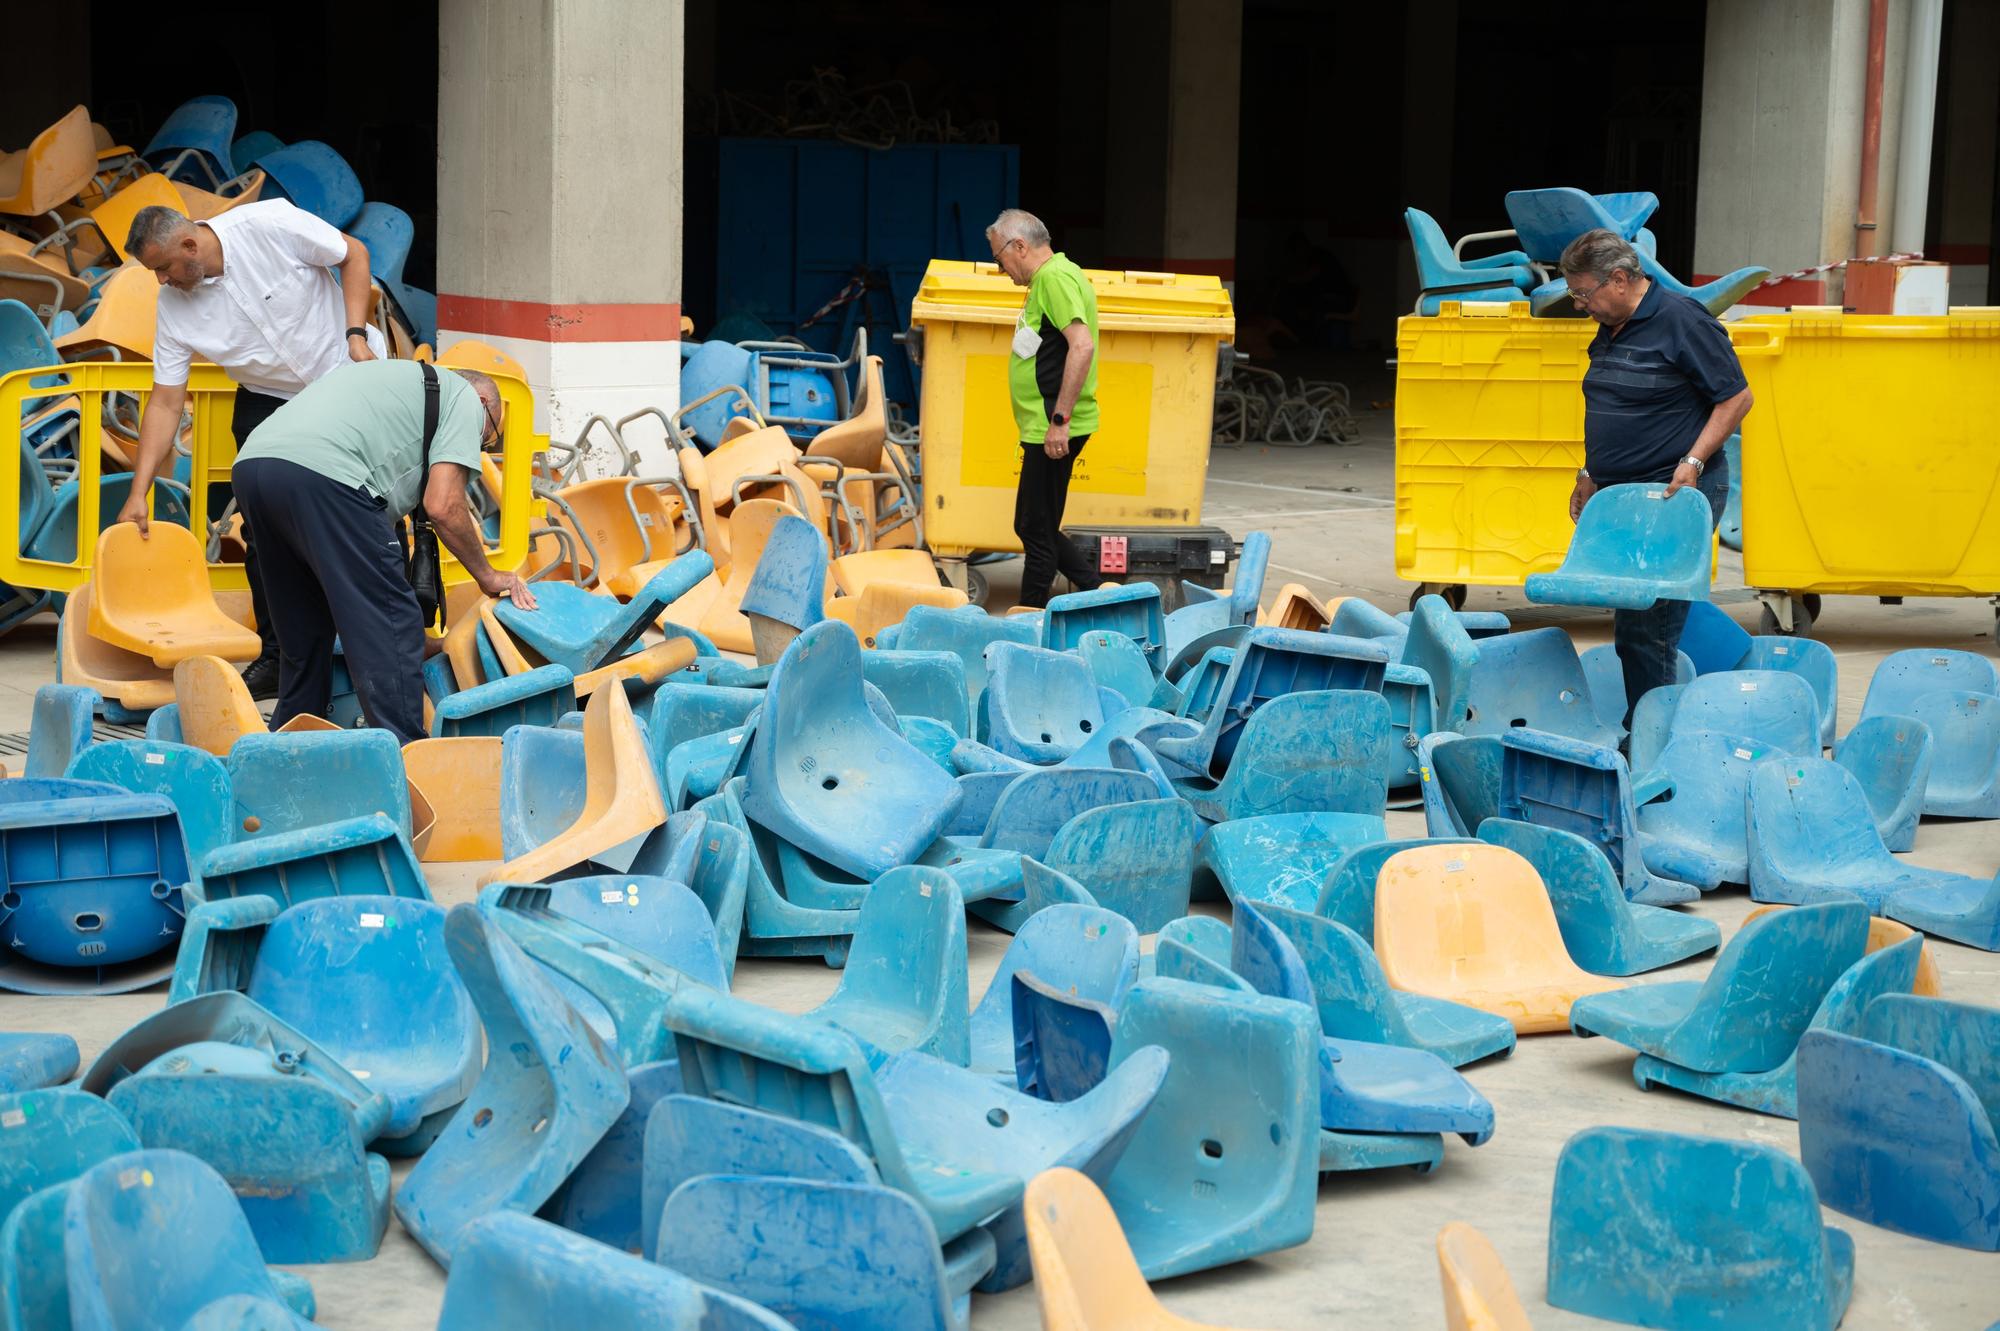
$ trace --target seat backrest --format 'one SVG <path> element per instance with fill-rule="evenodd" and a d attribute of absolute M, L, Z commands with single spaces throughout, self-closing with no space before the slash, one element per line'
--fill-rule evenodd
<path fill-rule="evenodd" d="M 360 181 L 344 158 L 334 148 L 318 140 L 300 140 L 260 156 L 255 164 L 265 171 L 282 196 L 334 226 L 344 228 L 362 208 L 364 197 Z"/>
<path fill-rule="evenodd" d="M 1907 994 L 1888 994 L 1868 1003 L 1859 1034 L 1872 1041 L 1909 1052 L 1945 1066 L 1963 1079 L 1986 1111 L 1990 1123 L 2000 1131 L 2000 1009 Z"/>
<path fill-rule="evenodd" d="M 1762 670 L 1732 670 L 1700 676 L 1683 688 L 1673 711 L 1670 733 L 1707 730 L 1756 739 L 1793 755 L 1817 757 L 1821 750 L 1820 710 L 1811 685 L 1800 675 Z"/>
<path fill-rule="evenodd" d="M 1451 282 L 1460 270 L 1449 241 L 1438 224 L 1428 213 L 1410 206 L 1404 214 L 1419 271 L 1420 283 L 1426 290 Z"/>
<path fill-rule="evenodd" d="M 1853 775 L 1836 763 L 1824 759 L 1783 756 L 1757 764 L 1750 775 L 1747 820 L 1750 839 L 1755 852 L 1783 870 L 1812 876 L 1815 870 L 1858 865 L 1886 866 L 1893 864 L 1877 830 L 1866 796 Z"/>
<path fill-rule="evenodd" d="M 407 777 L 395 737 L 384 729 L 271 734 L 245 733 L 230 748 L 223 762 L 231 780 L 235 840 L 249 840 L 297 831 L 379 811 L 388 815 L 406 837 L 412 832 L 412 811 Z"/>
<path fill-rule="evenodd" d="M 1601 487 L 1584 506 L 1558 573 L 1569 575 L 1587 575 L 1683 581 L 1704 573 L 1710 556 L 1710 517 L 1706 499 L 1690 486 L 1667 496 L 1661 487 L 1642 484 L 1620 484 Z"/>
<path fill-rule="evenodd" d="M 1840 738 L 1834 750 L 1834 760 L 1857 777 L 1879 824 L 1884 815 L 1899 808 L 1907 808 L 1912 836 L 1934 758 L 1936 744 L 1930 727 L 1910 717 L 1887 712 L 1864 717 Z"/>
<path fill-rule="evenodd" d="M 1245 901 L 1234 913 L 1231 934 L 1230 968 L 1249 983 L 1259 993 L 1316 1006 L 1309 972 L 1302 957 L 1287 935 L 1264 914 L 1259 904 Z"/>
<path fill-rule="evenodd" d="M 1270 701 L 1290 694 L 1338 690 L 1380 693 L 1388 659 L 1387 650 L 1372 642 L 1320 633 L 1272 628 L 1251 628 L 1241 644 L 1205 720 L 1203 733 L 1182 761 L 1194 767 L 1194 758 L 1215 777 L 1223 775 L 1252 716 Z"/>
<path fill-rule="evenodd" d="M 1340 924 L 1364 940 L 1372 940 L 1374 931 L 1375 893 L 1382 865 L 1395 854 L 1410 848 L 1435 845 L 1461 844 L 1470 838 L 1451 837 L 1384 840 L 1358 847 L 1344 855 L 1324 877 L 1312 913 Z"/>
<path fill-rule="evenodd" d="M 987 652 L 988 682 L 981 705 L 988 742 L 1001 753 L 1035 763 L 1051 763 L 1067 757 L 1105 724 L 1097 685 L 1087 665 L 1074 655 L 1006 642 L 994 642 Z"/>
<path fill-rule="evenodd" d="M 838 985 L 841 998 L 886 1007 L 912 1007 L 928 1013 L 942 1006 L 946 1024 L 962 1023 L 968 1011 L 965 918 L 962 896 L 949 874 L 921 864 L 890 868 L 867 889 L 855 925 L 854 939 Z"/>
<path fill-rule="evenodd" d="M 1477 643 L 1477 663 L 1470 676 L 1463 734 L 1499 734 L 1510 728 L 1531 728 L 1601 744 L 1616 744 L 1616 732 L 1598 721 L 1573 641 L 1562 628 L 1548 627 L 1483 639 Z M 1439 725 L 1448 724 L 1441 711 Z"/>
<path fill-rule="evenodd" d="M 1441 730 L 1457 730 L 1469 714 L 1471 678 L 1479 659 L 1479 650 L 1441 596 L 1429 595 L 1419 598 L 1401 646 L 1400 663 L 1422 669 L 1431 681 L 1435 710 L 1434 726 Z M 1351 606 L 1368 604 L 1351 597 L 1336 616 L 1335 628 Z"/>
<path fill-rule="evenodd" d="M 1044 982 L 1079 997 L 1115 1008 L 1137 978 L 1140 936 L 1129 921 L 1111 910 L 1060 901 L 1037 912 L 1024 922 L 1004 953 L 971 1019 L 974 1048 L 982 1047 L 982 1036 L 996 1044 L 1012 1040 L 1010 981 L 1017 971 L 1030 971 Z M 1043 873 L 1051 872 L 1037 862 L 1035 867 Z"/>
<path fill-rule="evenodd" d="M 1697 845 L 1739 848 L 1746 844 L 1750 776 L 1757 765 L 1775 757 L 1772 747 L 1753 739 L 1710 731 L 1687 731 L 1672 735 L 1654 767 L 1672 778 L 1673 788 L 1666 796 L 1645 804 L 1638 812 L 1639 828 L 1648 834 L 1675 837 Z M 1789 755 L 1775 754 L 1777 761 L 1786 761 Z"/>
<path fill-rule="evenodd" d="M 1154 973 L 1161 978 L 1175 979 L 1240 992 L 1255 992 L 1248 983 L 1229 968 L 1233 931 L 1227 923 L 1209 916 L 1187 916 L 1169 922 L 1157 935 L 1154 954 Z"/>
<path fill-rule="evenodd" d="M 404 267 L 414 238 L 414 224 L 409 214 L 392 204 L 369 200 L 346 228 L 347 233 L 363 244 L 368 252 L 370 272 L 375 276 L 396 283 L 402 283 Z"/>
<path fill-rule="evenodd" d="M 905 615 L 896 645 L 899 650 L 943 650 L 958 655 L 965 667 L 968 698 L 976 701 L 985 689 L 988 678 L 987 649 L 1000 641 L 1032 646 L 1040 643 L 1040 624 L 1031 619 L 994 616 L 976 607 L 948 609 L 919 605 L 911 608 Z"/>
<path fill-rule="evenodd" d="M 1647 691 L 1634 706 L 1627 740 L 1628 770 L 1643 776 L 1655 767 L 1671 733 L 1673 717 L 1685 685 L 1662 685 Z"/>
<path fill-rule="evenodd" d="M 1159 588 L 1151 583 L 1141 582 L 1052 596 L 1042 616 L 1041 647 L 1059 652 L 1077 649 L 1090 634 L 1105 631 L 1120 633 L 1138 646 L 1155 672 L 1165 667 L 1166 630 Z"/>
<path fill-rule="evenodd" d="M 586 925 L 632 949 L 702 983 L 726 990 L 728 979 L 709 909 L 687 883 L 649 875 L 590 875 L 550 884 L 550 907 L 559 914 Z M 706 821 L 703 815 L 689 814 L 676 816 Z"/>
<path fill-rule="evenodd" d="M 1377 895 L 1375 946 L 1384 971 L 1398 988 L 1424 992 L 1460 988 L 1497 991 L 1550 983 L 1577 970 L 1566 949 L 1548 893 L 1533 865 L 1514 850 L 1496 844 L 1410 849 L 1391 858 L 1382 868 Z"/>
<path fill-rule="evenodd" d="M 1381 693 L 1335 689 L 1287 694 L 1261 705 L 1239 732 L 1240 739 L 1212 803 L 1221 806 L 1204 816 L 1237 819 L 1266 815 L 1323 811 L 1380 815 L 1386 805 L 1386 763 L 1391 751 L 1391 713 Z M 1170 741 L 1160 742 L 1164 754 Z"/>
<path fill-rule="evenodd" d="M 1002 790 L 986 823 L 981 845 L 1044 858 L 1055 835 L 1076 816 L 1092 809 L 1159 798 L 1160 794 L 1148 773 L 1111 768 L 1088 768 L 1067 765 L 1022 773 Z"/>
<path fill-rule="evenodd" d="M 0 1112 L 10 1124 L 10 1150 L 0 1157 L 0 1220 L 33 1194 L 74 1179 L 107 1157 L 140 1149 L 140 1142 L 131 1125 L 101 1097 L 68 1087 L 49 1087 L 0 1095 Z M 0 1293 L 0 1311 L 5 1309 L 5 1295 Z"/>
<path fill-rule="evenodd" d="M 5 211 L 32 218 L 53 211 L 58 205 L 72 199 L 89 185 L 96 168 L 96 150 L 88 110 L 78 104 L 52 125 L 38 133 L 26 148 L 16 197 Z"/>
<path fill-rule="evenodd" d="M 1696 1031 L 1736 1067 L 1773 1068 L 1790 1056 L 1833 984 L 1865 953 L 1868 910 L 1859 900 L 1844 899 L 1797 907 L 1748 921 L 1722 949 L 1682 1027 Z"/>
<path fill-rule="evenodd" d="M 1958 690 L 1941 690 L 1922 695 L 1911 704 L 1910 716 L 1928 728 L 1932 736 L 1944 740 L 1934 746 L 1929 785 L 1934 793 L 1961 797 L 1989 792 L 2000 775 L 2000 697 L 1987 693 Z"/>
<path fill-rule="evenodd" d="M 1721 609 L 1710 601 L 1689 602 L 1689 610 L 1678 648 L 1692 660 L 1697 674 L 1707 674 L 1736 669 L 1750 647 L 1752 637 Z"/>
<path fill-rule="evenodd" d="M 1819 705 L 1823 733 L 1837 713 L 1838 693 L 1838 663 L 1833 650 L 1826 644 L 1815 639 L 1772 635 L 1760 635 L 1751 638 L 1748 649 L 1734 668 L 1741 670 L 1766 670 L 1797 674 L 1809 684 Z"/>
<path fill-rule="evenodd" d="M 214 656 L 195 656 L 174 667 L 175 694 L 182 737 L 189 744 L 226 759 L 237 740 L 246 735 L 265 733 L 269 729 L 236 668 Z"/>
<path fill-rule="evenodd" d="M 1607 964 L 1622 959 L 1622 945 L 1636 941 L 1636 930 L 1620 881 L 1602 849 L 1584 838 L 1565 830 L 1504 818 L 1489 818 L 1476 828 L 1481 841 L 1508 849 L 1526 860 L 1534 869 L 1554 910 L 1565 950 L 1585 969 L 1608 974 Z"/>
<path fill-rule="evenodd" d="M 1499 736 L 1464 737 L 1447 732 L 1432 732 L 1419 742 L 1419 775 L 1425 807 L 1427 828 L 1434 836 L 1471 839 L 1479 823 L 1488 817 L 1501 816 L 1505 751 Z"/>
<path fill-rule="evenodd" d="M 1368 939 L 1330 919 L 1274 905 L 1255 907 L 1271 925 L 1284 934 L 1305 966 L 1322 1033 L 1329 1037 L 1389 1044 L 1412 1044 L 1409 1030 Z"/>
<path fill-rule="evenodd" d="M 63 352 L 83 357 L 89 348 L 113 346 L 137 359 L 151 360 L 156 335 L 158 282 L 142 265 L 131 263 L 119 268 L 100 286 L 97 305 L 86 323 L 54 340 Z"/>
<path fill-rule="evenodd" d="M 1584 232 L 1600 227 L 1618 231 L 1619 224 L 1591 194 L 1571 186 L 1509 191 L 1504 204 L 1520 244 L 1533 260 L 1550 265 L 1558 262 L 1565 247 Z M 1618 232 L 1629 240 L 1630 232 Z"/>
<path fill-rule="evenodd" d="M 963 661 L 955 653 L 933 650 L 922 651 L 881 649 L 862 653 L 863 678 L 882 692 L 900 717 L 928 717 L 942 722 L 961 738 L 968 736 L 971 725 Z"/>
<path fill-rule="evenodd" d="M 2000 668 L 1992 659 L 1970 652 L 1940 648 L 1919 648 L 1893 652 L 1877 667 L 1871 679 L 1861 713 L 1863 717 L 1884 713 L 1908 714 L 1916 699 L 1930 692 L 1953 690 L 2000 694 Z"/>
<path fill-rule="evenodd" d="M 1437 1235 L 1436 1247 L 1444 1298 L 1446 1331 L 1533 1331 L 1506 1267 L 1483 1232 L 1462 1221 L 1454 1221 L 1444 1226 Z"/>
<path fill-rule="evenodd" d="M 836 459 L 843 468 L 873 473 L 883 471 L 882 451 L 887 429 L 886 398 L 881 357 L 870 355 L 864 361 L 851 414 L 844 420 L 828 425 L 815 436 L 805 451 L 806 456 Z"/>
<path fill-rule="evenodd" d="M 1024 1204 L 1027 1239 L 1044 1326 L 1049 1331 L 1080 1331 L 1117 1326 L 1166 1325 L 1109 1201 L 1090 1177 L 1069 1168 L 1042 1171 L 1029 1182 Z"/>

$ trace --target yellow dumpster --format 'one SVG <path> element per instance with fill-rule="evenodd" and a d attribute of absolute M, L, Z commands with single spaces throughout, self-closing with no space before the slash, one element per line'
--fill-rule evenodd
<path fill-rule="evenodd" d="M 1743 427 L 1744 577 L 1765 602 L 1765 630 L 1810 631 L 1810 608 L 1823 593 L 1905 596 L 1992 596 L 2000 591 L 2000 308 L 1959 308 L 1937 317 L 1846 314 L 1836 307 L 1801 307 L 1784 314 L 1756 316 L 1731 326 L 1732 337 L 1756 402 Z"/>
<path fill-rule="evenodd" d="M 1065 517 L 1065 529 L 1198 530 L 1210 439 L 1218 347 L 1234 336 L 1233 309 L 1228 291 L 1212 276 L 1085 270 L 1095 289 L 1099 310 L 1098 380 L 1102 425 L 1078 458 Z M 1020 551 L 1011 525 L 1022 454 L 1006 387 L 1009 341 L 1026 295 L 992 263 L 932 260 L 911 309 L 911 323 L 921 364 L 922 490 L 926 542 L 947 568 L 975 551 Z M 1117 559 L 1139 558 L 1125 537 L 1113 537 Z"/>

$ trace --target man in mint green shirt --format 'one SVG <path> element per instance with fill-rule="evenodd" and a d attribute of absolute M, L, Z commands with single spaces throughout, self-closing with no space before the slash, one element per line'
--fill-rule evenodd
<path fill-rule="evenodd" d="M 488 562 L 464 491 L 484 449 L 500 444 L 499 396 L 491 378 L 472 371 L 436 370 L 437 422 L 426 465 L 424 443 L 429 367 L 412 361 L 372 360 L 347 364 L 325 374 L 269 415 L 238 452 L 231 476 L 245 520 L 258 532 L 262 572 L 279 643 L 279 694 L 273 728 L 300 714 L 325 715 L 331 699 L 333 646 L 337 634 L 368 725 L 388 730 L 403 744 L 423 736 L 423 622 L 396 524 L 421 504 L 444 543 L 486 592 L 532 610 L 535 598 L 518 575 L 495 570 Z"/>
<path fill-rule="evenodd" d="M 1018 209 L 1007 209 L 986 231 L 994 260 L 1014 283 L 1029 290 L 1012 338 L 1009 362 L 1010 397 L 1024 453 L 1013 526 L 1024 552 L 1020 605 L 1045 607 L 1058 571 L 1078 590 L 1091 590 L 1103 582 L 1097 571 L 1075 553 L 1060 533 L 1075 458 L 1098 427 L 1096 349 L 1098 317 L 1093 287 L 1077 265 L 1052 249 L 1048 229 L 1037 217 Z"/>

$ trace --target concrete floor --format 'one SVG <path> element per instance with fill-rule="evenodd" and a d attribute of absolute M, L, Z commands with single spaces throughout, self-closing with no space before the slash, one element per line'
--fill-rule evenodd
<path fill-rule="evenodd" d="M 1631 1052 L 1611 1043 L 1550 1035 L 1524 1038 L 1516 1053 L 1466 1070 L 1497 1108 L 1497 1135 L 1477 1151 L 1451 1139 L 1442 1168 L 1427 1179 L 1402 1171 L 1324 1178 L 1316 1233 L 1306 1246 L 1162 1284 L 1157 1292 L 1174 1313 L 1212 1323 L 1294 1331 L 1330 1327 L 1414 1329 L 1442 1325 L 1433 1236 L 1449 1220 L 1466 1220 L 1487 1232 L 1511 1271 L 1534 1325 L 1547 1331 L 1604 1324 L 1548 1307 L 1543 1299 L 1549 1191 L 1558 1152 L 1573 1132 L 1599 1123 L 1651 1127 L 1764 1142 L 1796 1154 L 1795 1125 L 1666 1091 L 1641 1093 L 1630 1080 Z M 1369 411 L 1363 444 L 1349 449 L 1246 449 L 1215 454 L 1207 490 L 1206 517 L 1238 534 L 1264 527 L 1275 541 L 1269 591 L 1295 579 L 1322 596 L 1358 595 L 1400 611 L 1411 589 L 1393 574 L 1389 414 Z M 1854 1234 L 1858 1260 L 1848 1331 L 1979 1331 L 2000 1316 L 2000 1258 L 1907 1238 L 1828 1212 L 1824 1219 Z M 1858 714 L 1870 673 L 1889 651 L 1912 646 L 1945 646 L 1993 654 L 1993 611 L 1984 601 L 1916 601 L 1894 608 L 1855 598 L 1828 598 L 1818 633 L 1840 656 L 1842 729 Z M 405 1331 L 434 1324 L 443 1275 L 393 1220 L 379 1257 L 367 1263 L 303 1268 L 318 1290 L 321 1324 L 344 1331 Z M 0 1029 L 69 1031 L 87 1060 L 164 998 L 157 992 L 89 999 L 0 997 Z M 52 677 L 53 622 L 41 620 L 0 642 L 0 731 L 26 730 L 32 690 Z M 738 967 L 735 992 L 782 1010 L 804 1010 L 830 994 L 838 975 L 817 962 L 744 960 Z M 2000 868 L 2000 823 L 1927 821 L 1911 861 L 1985 876 Z M 2000 957 L 1933 940 L 1947 997 L 2000 1005 Z M 1474 589 L 1469 608 L 1505 610 L 1519 627 L 1561 622 L 1583 646 L 1608 640 L 1609 615 L 1527 608 L 1517 589 Z M 1032 1288 L 974 1300 L 974 1327 L 1004 1331 L 1040 1325 Z M 1008 938 L 975 920 L 970 923 L 971 989 L 978 1001 Z M 471 899 L 479 866 L 430 866 L 432 890 L 444 905 Z M 1751 907 L 1746 894 L 1733 889 L 1691 906 L 1731 936 Z M 1742 585 L 1740 559 L 1724 551 L 1720 600 L 1754 631 L 1756 605 L 1726 594 Z M 1641 977 L 1643 981 L 1700 978 L 1710 963 L 1705 959 Z M 1421 814 L 1391 812 L 1390 836 L 1422 835 Z M 1019 565 L 994 567 L 995 603 L 1004 602 Z"/>

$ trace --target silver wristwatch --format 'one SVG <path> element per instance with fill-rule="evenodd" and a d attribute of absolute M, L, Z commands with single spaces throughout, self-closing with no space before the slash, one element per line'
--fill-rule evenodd
<path fill-rule="evenodd" d="M 1689 465 L 1695 469 L 1698 477 L 1705 472 L 1705 462 L 1691 453 L 1681 458 L 1681 465 Z"/>

